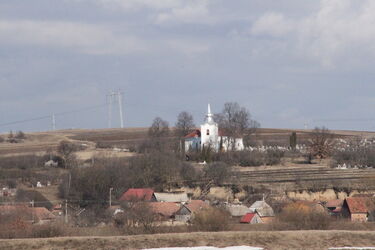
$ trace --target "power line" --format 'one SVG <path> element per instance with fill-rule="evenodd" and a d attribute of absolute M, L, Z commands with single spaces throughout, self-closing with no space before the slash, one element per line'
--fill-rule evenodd
<path fill-rule="evenodd" d="M 96 109 L 108 105 L 106 104 L 99 104 L 101 105 L 96 105 L 83 108 L 74 110 L 57 113 L 53 113 L 52 117 L 57 116 L 61 116 L 70 114 L 77 113 L 90 110 Z M 34 121 L 47 119 L 51 119 L 51 115 L 45 115 L 47 116 L 43 116 L 27 119 L 10 122 L 0 124 L 0 127 L 4 127 L 6 126 L 20 124 Z"/>
<path fill-rule="evenodd" d="M 375 119 L 367 118 L 335 118 L 331 119 L 318 119 L 312 121 L 314 122 L 371 122 L 375 121 Z"/>

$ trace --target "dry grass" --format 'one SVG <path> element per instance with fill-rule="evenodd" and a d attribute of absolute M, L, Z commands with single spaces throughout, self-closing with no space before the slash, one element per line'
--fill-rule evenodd
<path fill-rule="evenodd" d="M 330 247 L 359 246 L 375 246 L 375 232 L 355 231 L 288 231 L 280 232 L 276 231 L 270 232 L 259 231 L 255 232 L 232 232 L 204 233 L 200 232 L 194 233 L 165 234 L 149 235 L 125 236 L 99 237 L 69 237 L 42 239 L 30 239 L 0 240 L 0 249 L 15 249 L 19 250 L 24 249 L 137 249 L 155 247 L 202 246 L 212 246 L 223 247 L 237 245 L 243 245 L 263 247 L 266 249 L 326 249 Z"/>

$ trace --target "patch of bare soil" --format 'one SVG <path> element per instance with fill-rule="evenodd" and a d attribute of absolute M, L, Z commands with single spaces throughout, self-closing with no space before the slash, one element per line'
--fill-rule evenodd
<path fill-rule="evenodd" d="M 327 249 L 330 247 L 364 247 L 375 246 L 375 232 L 371 231 L 257 231 L 255 232 L 217 232 L 213 233 L 201 232 L 188 233 L 145 235 L 129 236 L 97 237 L 64 237 L 60 238 L 26 239 L 0 240 L 0 249 L 15 249 L 19 250 L 24 249 L 135 249 L 163 247 L 181 247 L 204 246 L 210 246 L 223 247 L 241 245 L 263 247 L 267 249 Z"/>

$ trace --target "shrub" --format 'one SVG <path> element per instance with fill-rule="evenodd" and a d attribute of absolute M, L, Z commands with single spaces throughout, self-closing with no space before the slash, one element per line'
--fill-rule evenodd
<path fill-rule="evenodd" d="M 59 223 L 48 223 L 50 224 L 34 225 L 32 228 L 32 232 L 31 237 L 36 238 L 41 238 L 58 237 L 70 235 L 68 233 L 67 226 L 63 224 Z"/>
<path fill-rule="evenodd" d="M 222 184 L 226 181 L 231 177 L 231 167 L 225 163 L 221 162 L 215 162 L 208 164 L 204 169 L 205 177 L 212 180 L 218 185 Z"/>
<path fill-rule="evenodd" d="M 26 136 L 24 132 L 20 131 L 18 131 L 14 137 L 14 138 L 18 139 L 22 139 L 20 140 L 25 139 L 26 139 Z"/>
<path fill-rule="evenodd" d="M 370 146 L 352 146 L 352 147 L 341 150 L 334 152 L 333 157 L 333 162 L 332 166 L 336 168 L 338 164 L 342 165 L 345 164 L 349 167 L 350 166 L 354 167 L 355 165 L 359 167 L 363 167 L 367 166 L 371 167 L 375 167 L 375 148 Z"/>
<path fill-rule="evenodd" d="M 327 213 L 323 209 L 319 211 L 319 205 L 315 206 L 311 206 L 301 203 L 292 203 L 283 208 L 277 219 L 278 219 L 275 225 L 277 229 L 298 230 L 324 230 L 328 228 L 330 224 L 331 219 Z"/>
<path fill-rule="evenodd" d="M 226 211 L 221 209 L 215 208 L 207 208 L 209 209 L 204 209 L 195 214 L 193 219 L 192 220 L 192 225 L 195 230 L 202 231 L 224 231 L 229 229 L 230 225 L 229 226 L 230 217 L 229 213 Z"/>

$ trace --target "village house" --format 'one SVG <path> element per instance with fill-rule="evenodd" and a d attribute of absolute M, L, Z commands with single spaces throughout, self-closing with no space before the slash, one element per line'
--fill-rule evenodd
<path fill-rule="evenodd" d="M 334 199 L 336 200 L 331 200 L 326 203 L 325 206 L 330 215 L 336 216 L 340 216 L 341 214 L 342 207 L 343 203 L 343 200 L 339 199 Z"/>
<path fill-rule="evenodd" d="M 155 201 L 154 190 L 149 188 L 130 188 L 120 197 L 119 201 Z"/>
<path fill-rule="evenodd" d="M 272 207 L 263 200 L 261 200 L 253 203 L 249 208 L 251 213 L 257 213 L 261 219 L 262 222 L 264 223 L 268 223 L 272 221 L 274 219 L 275 215 L 273 210 Z"/>
<path fill-rule="evenodd" d="M 17 190 L 16 188 L 12 188 L 4 187 L 0 189 L 0 197 L 11 197 L 16 195 Z"/>
<path fill-rule="evenodd" d="M 245 205 L 241 204 L 234 204 L 228 203 L 226 204 L 225 205 L 225 209 L 229 212 L 232 217 L 241 217 L 251 212 L 250 208 Z"/>
<path fill-rule="evenodd" d="M 153 213 L 159 217 L 157 218 L 161 221 L 173 221 L 176 213 L 180 208 L 182 206 L 178 203 L 172 202 L 151 202 L 153 203 L 149 203 L 150 208 Z"/>
<path fill-rule="evenodd" d="M 208 112 L 206 116 L 206 120 L 204 124 L 202 124 L 200 130 L 198 129 L 189 134 L 185 136 L 185 147 L 186 151 L 193 150 L 200 150 L 204 147 L 206 148 L 210 147 L 212 149 L 217 152 L 221 150 L 226 151 L 229 149 L 240 150 L 244 150 L 243 138 L 231 138 L 225 134 L 223 130 L 219 130 L 218 124 L 214 120 L 214 116 L 211 112 L 210 104 L 208 104 Z"/>
<path fill-rule="evenodd" d="M 263 222 L 259 215 L 255 212 L 256 213 L 248 213 L 243 216 L 240 221 L 240 223 L 250 224 L 254 224 L 263 223 Z"/>
<path fill-rule="evenodd" d="M 56 216 L 52 214 L 49 210 L 43 207 L 29 207 L 21 205 L 3 205 L 5 206 L 0 206 L 0 216 L 5 216 L 9 218 L 13 217 L 16 219 L 20 219 L 30 223 L 37 224 L 43 224 L 48 223 L 56 219 Z"/>
<path fill-rule="evenodd" d="M 372 197 L 349 197 L 344 200 L 342 207 L 342 215 L 344 218 L 348 218 L 353 222 L 366 222 L 372 219 L 372 215 L 375 210 L 375 206 L 374 201 Z"/>
<path fill-rule="evenodd" d="M 180 203 L 189 201 L 189 199 L 186 193 L 160 193 L 156 192 L 154 193 L 155 201 L 158 202 L 171 202 Z"/>
<path fill-rule="evenodd" d="M 210 207 L 209 204 L 204 201 L 200 200 L 191 200 L 191 201 L 187 203 L 182 205 L 180 209 L 176 212 L 175 217 L 175 219 L 176 221 L 187 222 L 191 221 L 194 217 L 194 214 L 202 210 L 202 209 L 206 209 Z"/>

